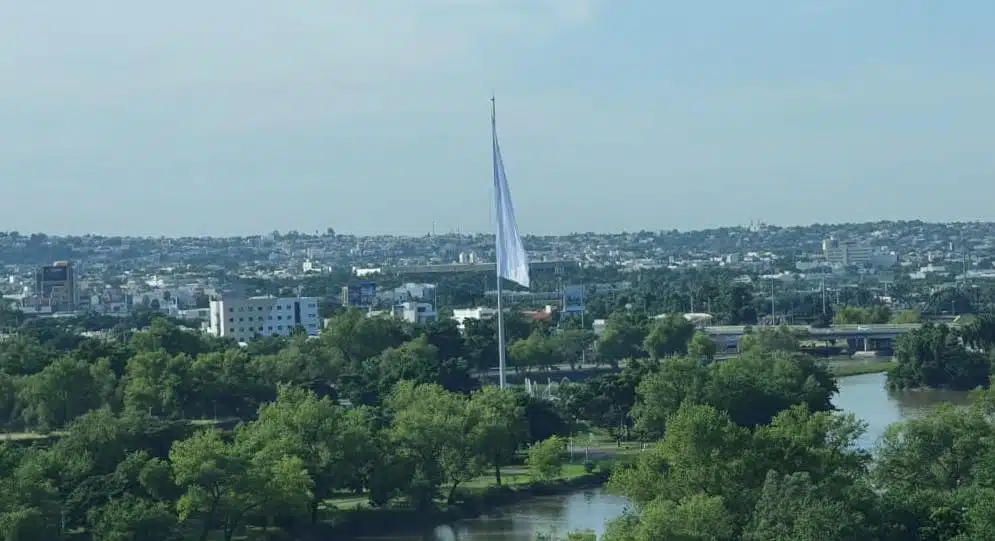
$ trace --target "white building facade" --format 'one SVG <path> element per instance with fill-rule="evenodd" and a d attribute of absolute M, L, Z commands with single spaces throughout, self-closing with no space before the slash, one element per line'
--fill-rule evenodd
<path fill-rule="evenodd" d="M 823 253 L 826 263 L 835 266 L 868 266 L 882 268 L 893 266 L 897 261 L 897 255 L 892 252 L 888 252 L 876 249 L 869 245 L 843 242 L 833 238 L 823 240 Z"/>
<path fill-rule="evenodd" d="M 411 323 L 418 324 L 426 324 L 437 320 L 437 313 L 431 303 L 407 301 L 394 306 L 394 316 Z"/>
<path fill-rule="evenodd" d="M 320 334 L 321 320 L 318 314 L 318 299 L 313 297 L 302 297 L 280 298 L 269 296 L 244 298 L 224 298 L 220 300 L 212 300 L 210 304 L 210 320 L 209 333 L 221 337 L 230 337 L 242 342 L 247 341 L 257 336 L 289 336 L 296 327 L 302 327 L 310 337 Z"/>
<path fill-rule="evenodd" d="M 496 309 L 485 307 L 475 307 L 477 308 L 459 309 L 454 309 L 452 319 L 456 321 L 458 327 L 461 331 L 465 331 L 465 321 L 469 319 L 478 320 L 489 319 L 495 317 L 497 313 Z"/>

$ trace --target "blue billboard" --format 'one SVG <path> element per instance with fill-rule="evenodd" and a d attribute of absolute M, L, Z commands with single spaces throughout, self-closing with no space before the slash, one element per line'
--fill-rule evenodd
<path fill-rule="evenodd" d="M 563 299 L 563 312 L 567 314 L 575 314 L 584 312 L 585 307 L 584 292 L 584 285 L 569 285 L 564 288 Z"/>
<path fill-rule="evenodd" d="M 353 307 L 370 308 L 376 304 L 376 281 L 363 281 L 346 286 L 344 302 L 347 306 Z"/>

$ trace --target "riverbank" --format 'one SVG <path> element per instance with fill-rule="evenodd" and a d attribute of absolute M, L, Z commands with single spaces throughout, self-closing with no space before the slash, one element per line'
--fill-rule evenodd
<path fill-rule="evenodd" d="M 888 371 L 897 364 L 890 358 L 883 358 L 879 359 L 857 360 L 835 362 L 829 365 L 829 371 L 838 378 L 842 378 L 868 374 L 884 373 Z"/>
<path fill-rule="evenodd" d="M 443 505 L 427 510 L 420 510 L 407 507 L 372 508 L 362 505 L 336 512 L 318 528 L 316 539 L 345 539 L 392 534 L 416 534 L 441 524 L 477 517 L 523 501 L 544 496 L 555 495 L 600 487 L 606 484 L 611 472 L 611 463 L 603 462 L 592 471 L 588 471 L 583 465 L 572 464 L 565 467 L 562 476 L 550 481 L 525 481 L 514 475 L 508 477 L 508 482 L 501 485 L 487 484 L 471 485 L 458 491 L 459 497 L 457 503 L 450 505 Z"/>

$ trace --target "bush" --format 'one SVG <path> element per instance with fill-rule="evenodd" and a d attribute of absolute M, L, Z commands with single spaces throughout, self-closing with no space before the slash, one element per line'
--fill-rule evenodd
<path fill-rule="evenodd" d="M 536 443 L 528 448 L 526 463 L 530 468 L 531 474 L 535 479 L 542 481 L 549 481 L 561 475 L 565 460 L 566 448 L 566 441 L 558 436 L 553 436 L 543 441 Z"/>

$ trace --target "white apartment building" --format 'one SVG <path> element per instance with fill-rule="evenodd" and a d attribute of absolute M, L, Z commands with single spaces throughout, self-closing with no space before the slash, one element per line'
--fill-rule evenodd
<path fill-rule="evenodd" d="M 407 301 L 394 306 L 394 316 L 411 323 L 419 324 L 423 324 L 436 321 L 438 314 L 431 303 Z"/>
<path fill-rule="evenodd" d="M 455 320 L 461 332 L 465 329 L 464 322 L 468 319 L 480 320 L 485 319 L 489 319 L 497 315 L 497 310 L 492 308 L 484 307 L 475 307 L 477 308 L 459 309 L 454 309 L 452 319 Z"/>
<path fill-rule="evenodd" d="M 842 266 L 848 266 L 853 265 L 878 267 L 882 268 L 894 265 L 898 261 L 895 253 L 877 250 L 868 245 L 842 242 L 835 238 L 830 238 L 823 241 L 823 254 L 826 262 L 831 265 Z"/>
<path fill-rule="evenodd" d="M 302 297 L 280 298 L 269 296 L 244 298 L 226 298 L 210 301 L 210 322 L 209 333 L 221 337 L 231 337 L 241 342 L 247 341 L 257 336 L 289 336 L 295 327 L 302 327 L 310 337 L 320 334 L 321 320 L 318 314 L 318 299 L 313 297 Z"/>

